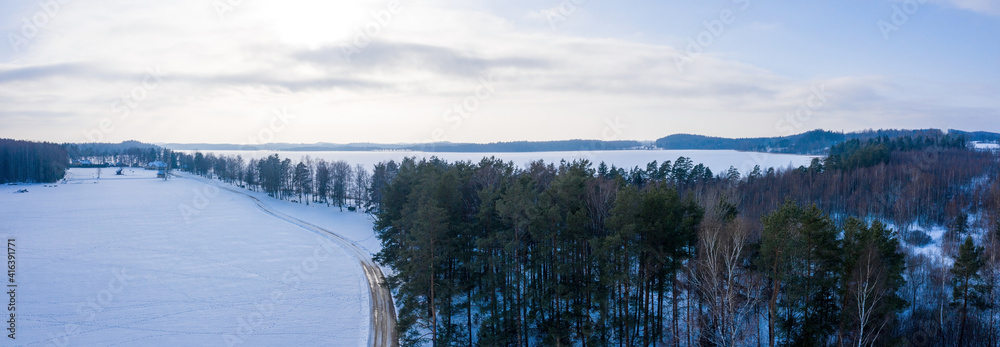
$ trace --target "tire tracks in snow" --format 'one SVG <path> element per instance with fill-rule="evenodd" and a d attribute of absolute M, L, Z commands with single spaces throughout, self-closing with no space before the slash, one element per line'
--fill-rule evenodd
<path fill-rule="evenodd" d="M 334 241 L 358 260 L 365 273 L 371 298 L 370 303 L 370 309 L 371 321 L 369 335 L 369 345 L 376 347 L 398 347 L 398 335 L 396 329 L 396 317 L 394 303 L 381 268 L 373 261 L 369 253 L 353 242 L 340 235 L 310 223 L 283 213 L 274 209 L 261 200 L 254 196 L 214 180 L 177 173 L 170 173 L 178 177 L 197 180 L 246 197 L 252 200 L 261 211 L 276 218 L 280 219 Z"/>

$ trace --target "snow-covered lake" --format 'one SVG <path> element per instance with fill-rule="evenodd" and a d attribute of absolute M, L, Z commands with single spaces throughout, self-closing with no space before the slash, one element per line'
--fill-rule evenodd
<path fill-rule="evenodd" d="M 193 178 L 158 180 L 153 171 L 129 170 L 126 176 L 114 176 L 114 171 L 105 169 L 97 181 L 95 169 L 72 169 L 66 184 L 0 186 L 0 237 L 16 240 L 16 339 L 4 345 L 61 346 L 131 345 L 136 346 L 179 345 L 255 346 L 266 345 L 315 345 L 368 346 L 370 315 L 368 283 L 358 262 L 336 244 L 298 226 L 263 213 L 247 196 L 209 186 L 202 180 Z M 374 252 L 378 245 L 366 214 L 340 212 L 320 206 L 309 207 L 268 198 L 262 200 L 272 208 L 317 223 Z"/>
<path fill-rule="evenodd" d="M 782 169 L 790 167 L 808 166 L 815 156 L 777 154 L 723 150 L 622 150 L 618 151 L 543 152 L 511 153 L 454 153 L 450 152 L 436 153 L 405 151 L 354 151 L 200 151 L 204 153 L 210 153 L 242 156 L 245 160 L 262 158 L 274 154 L 296 161 L 308 156 L 314 159 L 323 159 L 329 161 L 342 160 L 352 164 L 362 164 L 369 168 L 380 162 L 392 160 L 398 161 L 406 157 L 429 158 L 434 156 L 451 162 L 458 161 L 479 161 L 485 157 L 496 157 L 506 161 L 511 161 L 520 166 L 539 159 L 553 163 L 565 160 L 587 159 L 596 166 L 600 162 L 629 169 L 637 166 L 644 169 L 651 162 L 675 161 L 682 156 L 691 158 L 696 163 L 703 163 L 716 173 L 721 173 L 734 166 L 741 170 L 744 174 L 748 173 L 758 164 L 764 169 L 773 168 Z M 196 151 L 180 151 L 192 154 Z"/>

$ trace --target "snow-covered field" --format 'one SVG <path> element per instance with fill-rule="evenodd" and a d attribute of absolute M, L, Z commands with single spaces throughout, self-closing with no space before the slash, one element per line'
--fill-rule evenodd
<path fill-rule="evenodd" d="M 317 345 L 360 346 L 369 344 L 370 309 L 368 283 L 358 261 L 330 239 L 265 213 L 247 196 L 219 189 L 192 178 L 158 180 L 152 171 L 128 171 L 126 176 L 115 176 L 113 170 L 105 169 L 100 180 L 93 179 L 96 169 L 71 169 L 69 181 L 54 186 L 34 185 L 0 186 L 0 236 L 16 239 L 16 339 L 13 345 L 34 346 L 71 346 L 118 345 L 141 346 L 178 345 L 258 346 L 263 345 Z M 336 232 L 375 252 L 379 244 L 372 234 L 370 221 L 363 213 L 337 213 L 269 199 L 264 203 Z M 29 193 L 14 193 L 25 188 Z"/>
<path fill-rule="evenodd" d="M 316 159 L 323 159 L 329 161 L 343 160 L 353 165 L 361 164 L 370 169 L 375 163 L 391 160 L 398 161 L 406 157 L 429 158 L 433 156 L 452 162 L 464 160 L 477 162 L 483 158 L 493 156 L 523 166 L 532 161 L 541 159 L 550 163 L 558 163 L 562 160 L 587 159 L 595 165 L 603 161 L 607 164 L 630 169 L 637 166 L 645 170 L 647 164 L 653 161 L 660 163 L 667 161 L 675 161 L 682 156 L 691 158 L 696 163 L 703 163 L 716 173 L 723 173 L 733 165 L 745 174 L 750 172 L 756 164 L 764 169 L 771 168 L 783 169 L 789 167 L 808 166 L 815 156 L 777 154 L 723 150 L 624 150 L 619 151 L 542 152 L 514 153 L 437 153 L 402 151 L 371 152 L 365 151 L 352 152 L 330 151 L 200 151 L 204 153 L 222 154 L 231 156 L 240 155 L 246 160 L 262 158 L 274 154 L 297 161 L 306 156 Z M 181 151 L 191 153 L 196 151 Z"/>
<path fill-rule="evenodd" d="M 974 145 L 976 149 L 985 150 L 991 150 L 995 151 L 1000 150 L 1000 144 L 996 143 L 980 142 L 973 142 L 973 146 Z"/>

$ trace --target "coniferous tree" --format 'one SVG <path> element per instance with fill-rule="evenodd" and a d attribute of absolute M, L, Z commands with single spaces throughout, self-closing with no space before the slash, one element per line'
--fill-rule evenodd
<path fill-rule="evenodd" d="M 777 342 L 779 315 L 779 304 L 784 301 L 782 293 L 793 269 L 793 262 L 799 257 L 798 253 L 804 245 L 804 241 L 797 229 L 801 227 L 797 217 L 802 213 L 798 205 L 789 200 L 779 209 L 764 217 L 763 222 L 764 226 L 760 249 L 759 266 L 764 272 L 769 284 L 770 289 L 768 293 L 768 310 L 769 314 L 768 325 L 769 346 L 774 347 Z M 786 331 L 785 336 L 791 335 Z"/>
<path fill-rule="evenodd" d="M 989 290 L 982 279 L 981 271 L 984 265 L 983 256 L 983 248 L 975 245 L 971 236 L 966 238 L 960 249 L 951 271 L 954 276 L 952 281 L 953 297 L 952 306 L 957 307 L 960 320 L 958 346 L 964 346 L 968 337 L 966 333 L 969 319 L 969 313 L 970 309 L 982 310 L 990 307 L 991 303 L 987 301 Z"/>
<path fill-rule="evenodd" d="M 69 162 L 69 157 L 66 149 L 62 146 L 49 143 L 43 143 L 5 139 L 0 139 L 0 185 L 12 182 L 37 183 L 48 183 L 55 182 L 63 178 Z"/>
<path fill-rule="evenodd" d="M 904 255 L 899 249 L 899 243 L 894 232 L 880 222 L 875 222 L 870 226 L 855 218 L 849 218 L 844 224 L 843 268 L 841 290 L 843 312 L 838 337 L 842 342 L 860 346 L 885 345 L 893 343 L 890 337 L 895 327 L 897 314 L 906 306 L 906 301 L 897 295 L 905 282 L 903 276 L 905 265 Z"/>
<path fill-rule="evenodd" d="M 782 337 L 783 343 L 797 345 L 825 345 L 834 332 L 840 309 L 837 293 L 841 263 L 841 245 L 837 230 L 828 216 L 824 215 L 815 205 L 804 209 L 789 200 L 781 209 L 765 217 L 761 250 L 760 267 L 767 270 L 766 275 L 771 285 L 769 309 L 771 320 L 769 324 L 772 345 L 777 342 L 777 337 Z M 775 325 L 780 326 L 782 331 L 775 331 Z"/>

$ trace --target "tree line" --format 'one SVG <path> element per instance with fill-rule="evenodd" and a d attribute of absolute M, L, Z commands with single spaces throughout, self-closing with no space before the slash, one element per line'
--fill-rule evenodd
<path fill-rule="evenodd" d="M 77 144 L 69 143 L 62 145 L 68 153 L 71 160 L 88 160 L 96 166 L 122 166 L 137 167 L 144 166 L 150 162 L 158 160 L 163 160 L 170 156 L 170 150 L 165 149 L 155 145 L 142 143 L 135 141 L 125 141 L 121 143 L 81 143 Z"/>
<path fill-rule="evenodd" d="M 787 196 L 803 204 L 817 204 L 825 211 L 841 216 L 858 216 L 864 218 L 875 218 L 892 223 L 904 232 L 920 225 L 950 225 L 960 218 L 972 215 L 981 215 L 977 222 L 980 229 L 987 229 L 1000 216 L 1000 201 L 997 197 L 997 181 L 993 179 L 999 174 L 996 154 L 945 144 L 895 147 L 879 141 L 872 141 L 844 155 L 835 154 L 824 160 L 814 160 L 812 165 L 793 170 L 760 172 L 755 170 L 736 188 L 746 211 L 756 217 L 777 208 Z M 898 142 L 919 143 L 918 139 L 898 140 Z"/>
<path fill-rule="evenodd" d="M 698 202 L 693 191 L 708 182 L 690 183 L 678 178 L 691 176 L 681 169 L 662 179 L 654 178 L 637 185 L 620 175 L 602 177 L 587 161 L 563 162 L 558 166 L 537 162 L 524 169 L 490 158 L 478 164 L 406 159 L 386 191 L 375 225 L 384 246 L 376 259 L 397 271 L 390 279 L 400 308 L 400 325 L 406 344 L 463 345 L 589 345 L 596 346 L 777 344 L 781 345 L 886 344 L 903 340 L 897 319 L 907 303 L 897 294 L 903 283 L 904 257 L 895 234 L 883 224 L 851 219 L 839 224 L 815 206 L 802 206 L 789 201 L 763 219 L 760 231 L 744 217 L 729 191 Z M 712 185 L 726 182 L 722 175 L 711 178 Z"/>
<path fill-rule="evenodd" d="M 996 281 L 1000 272 L 1000 223 L 990 224 L 998 215 L 997 155 L 965 149 L 963 140 L 944 137 L 861 141 L 853 153 L 865 153 L 876 147 L 888 149 L 888 159 L 845 168 L 828 158 L 794 170 L 756 170 L 744 177 L 734 168 L 718 175 L 686 158 L 629 170 L 581 161 L 552 164 L 536 162 L 522 168 L 491 158 L 477 163 L 406 159 L 384 190 L 381 208 L 376 213 L 375 228 L 384 246 L 376 259 L 396 272 L 390 279 L 400 311 L 399 321 L 405 344 L 526 346 L 533 345 L 631 346 L 642 345 L 799 345 L 908 345 L 969 346 L 993 344 L 1000 333 L 994 303 L 1000 299 Z M 939 254 L 920 252 L 907 240 L 911 226 L 948 225 L 956 246 Z M 976 228 L 970 225 L 970 215 L 978 216 Z"/>
<path fill-rule="evenodd" d="M 993 303 L 1000 302 L 1000 214 L 1000 181 L 995 179 L 1000 173 L 1000 159 L 997 154 L 968 148 L 962 138 L 968 134 L 960 133 L 955 136 L 886 138 L 843 144 L 825 160 L 815 160 L 811 166 L 785 171 L 772 171 L 747 177 L 735 189 L 743 211 L 754 220 L 780 207 L 782 199 L 790 199 L 804 205 L 814 204 L 838 221 L 854 216 L 867 220 L 892 223 L 905 251 L 904 285 L 898 294 L 909 302 L 897 326 L 909 345 L 925 346 L 992 345 L 1000 335 L 1000 317 Z M 926 231 L 945 229 L 939 240 L 940 248 L 930 246 L 932 239 Z M 971 279 L 970 291 L 954 291 L 956 281 L 963 282 Z M 959 266 L 964 256 L 970 265 Z M 865 153 L 888 153 L 871 157 Z M 955 272 L 964 266 L 972 269 Z"/>
<path fill-rule="evenodd" d="M 394 162 L 378 163 L 371 172 L 361 164 L 353 166 L 344 161 L 328 161 L 321 159 L 315 160 L 307 156 L 295 164 L 288 158 L 281 159 L 276 153 L 265 158 L 245 160 L 241 155 L 231 156 L 197 152 L 192 154 L 178 153 L 168 165 L 196 174 L 217 179 L 249 190 L 266 192 L 271 197 L 305 204 L 314 203 L 322 203 L 353 211 L 376 211 L 381 201 L 381 190 L 394 175 L 398 168 L 398 164 Z"/>
<path fill-rule="evenodd" d="M 22 141 L 9 139 L 0 139 L 0 185 L 12 182 L 35 183 L 48 183 L 55 182 L 63 178 L 69 163 L 69 159 L 66 149 L 54 143 Z"/>
<path fill-rule="evenodd" d="M 826 162 L 826 166 L 832 169 L 847 170 L 870 167 L 880 164 L 886 164 L 890 162 L 892 152 L 905 152 L 920 151 L 932 148 L 936 150 L 947 149 L 965 149 L 968 145 L 965 135 L 947 136 L 926 136 L 912 137 L 908 136 L 893 138 L 885 136 L 867 140 L 854 139 L 839 143 L 831 147 Z"/>
<path fill-rule="evenodd" d="M 856 140 L 863 141 L 882 138 L 892 139 L 910 137 L 938 138 L 946 135 L 940 130 L 935 129 L 915 130 L 903 130 L 881 129 L 879 130 L 869 130 L 847 133 L 818 130 L 788 136 L 764 138 L 723 138 L 684 134 L 677 134 L 658 139 L 655 143 L 658 148 L 665 149 L 689 149 L 730 150 L 781 153 L 804 154 L 829 154 L 832 147 L 845 142 Z M 971 133 L 952 130 L 948 134 L 963 135 L 971 141 L 994 141 L 1000 138 L 1000 134 L 983 132 Z"/>
<path fill-rule="evenodd" d="M 490 157 L 477 163 L 409 159 L 379 164 L 371 171 L 339 161 L 281 159 L 276 155 L 247 162 L 238 156 L 177 154 L 172 166 L 301 203 L 322 203 L 367 211 L 376 216 L 375 229 L 384 246 L 376 259 L 395 271 L 390 280 L 400 312 L 399 321 L 405 344 L 466 345 L 687 345 L 983 345 L 1000 337 L 995 310 L 1000 276 L 1000 184 L 996 183 L 997 155 L 953 145 L 955 139 L 864 140 L 846 154 L 872 152 L 869 147 L 886 147 L 889 156 L 864 165 L 841 167 L 829 158 L 793 170 L 755 169 L 745 176 L 734 168 L 718 174 L 685 158 L 628 169 L 586 162 L 534 163 L 522 168 Z M 927 244 L 914 241 L 920 225 L 947 225 L 946 244 L 941 254 L 914 250 Z"/>

